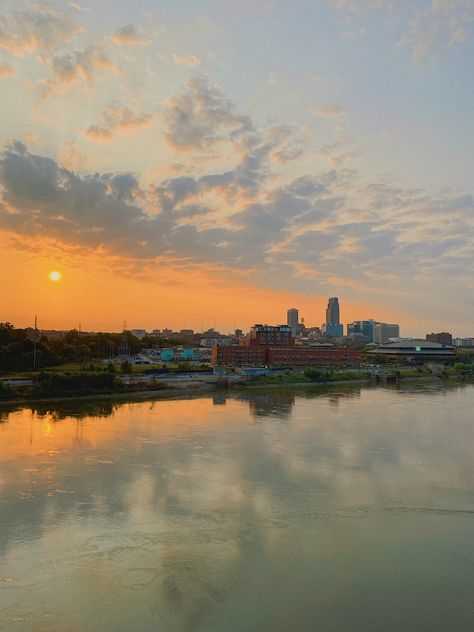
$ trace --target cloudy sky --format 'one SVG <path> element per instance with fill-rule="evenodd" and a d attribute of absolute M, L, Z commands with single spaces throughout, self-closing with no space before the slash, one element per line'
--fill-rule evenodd
<path fill-rule="evenodd" d="M 308 325 L 320 325 L 328 295 L 340 296 L 343 322 L 369 317 L 402 323 L 402 333 L 411 335 L 446 329 L 458 335 L 473 335 L 474 283 L 473 128 L 474 0 L 185 0 L 135 0 L 34 1 L 0 0 L 0 87 L 3 101 L 0 127 L 0 263 L 3 269 L 0 318 L 26 327 L 38 312 L 42 327 L 99 329 L 118 330 L 125 319 L 130 328 L 192 327 L 245 328 L 255 322 L 284 322 L 287 307 L 297 306 Z M 47 280 L 51 269 L 63 274 L 60 284 Z"/>

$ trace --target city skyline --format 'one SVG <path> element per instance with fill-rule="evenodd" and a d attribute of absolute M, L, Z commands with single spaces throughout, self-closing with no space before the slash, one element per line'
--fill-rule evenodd
<path fill-rule="evenodd" d="M 325 311 L 325 321 L 321 323 L 305 321 L 305 316 L 299 317 L 299 308 L 293 307 L 286 309 L 286 324 L 291 330 L 294 337 L 302 336 L 304 331 L 319 330 L 321 337 L 351 337 L 356 331 L 366 335 L 365 329 L 366 325 L 371 327 L 370 342 L 376 341 L 380 343 L 391 337 L 396 338 L 400 337 L 400 324 L 382 322 L 372 318 L 363 320 L 355 320 L 351 322 L 346 322 L 340 316 L 340 308 L 339 297 L 329 297 Z M 139 332 L 144 335 L 158 332 L 181 333 L 187 334 L 215 332 L 230 335 L 244 332 L 234 322 L 232 327 L 224 327 L 220 330 L 214 317 L 212 324 L 207 326 L 202 322 L 200 327 L 194 328 L 185 327 L 169 328 L 168 325 L 157 327 L 156 323 L 144 329 L 140 327 L 128 327 L 127 321 L 123 321 L 123 326 L 116 329 L 103 329 L 94 331 L 115 332 L 128 331 L 132 333 Z M 430 340 L 429 335 L 434 340 L 440 337 L 446 342 L 446 336 L 453 338 L 463 338 L 471 340 L 472 336 L 465 334 L 453 335 L 446 332 L 435 334 L 406 332 L 401 338 L 412 339 L 423 339 Z M 31 323 L 24 327 L 28 329 L 38 329 L 38 331 L 67 331 L 74 330 L 86 332 L 88 328 L 84 329 L 81 321 L 75 326 L 62 329 L 51 329 L 37 325 L 39 316 L 35 315 L 33 327 Z M 267 326 L 281 326 L 284 322 L 274 318 L 268 321 L 261 320 Z M 255 327 L 258 317 L 247 326 L 248 331 Z M 337 325 L 338 331 L 331 330 L 332 325 Z M 17 327 L 18 323 L 10 323 Z"/>
<path fill-rule="evenodd" d="M 361 2 L 353 0 L 246 2 L 191 1 L 184 6 L 164 0 L 158 10 L 150 0 L 84 2 L 4 0 L 0 9 L 0 84 L 5 94 L 0 131 L 0 264 L 3 269 L 0 320 L 30 327 L 37 313 L 46 329 L 69 329 L 81 321 L 88 330 L 119 330 L 123 319 L 132 327 L 210 328 L 249 328 L 255 321 L 284 322 L 287 308 L 295 304 L 308 325 L 322 325 L 327 296 L 344 297 L 342 323 L 371 318 L 399 325 L 410 336 L 447 329 L 469 337 L 474 305 L 474 221 L 472 189 L 472 95 L 469 70 L 474 53 L 472 34 L 474 19 L 472 0 L 434 0 Z"/>

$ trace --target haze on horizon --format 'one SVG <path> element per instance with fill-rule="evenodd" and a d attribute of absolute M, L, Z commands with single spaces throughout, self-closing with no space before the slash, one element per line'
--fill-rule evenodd
<path fill-rule="evenodd" d="M 75 2 L 3 0 L 0 6 L 0 85 L 3 97 L 0 136 L 0 263 L 3 272 L 0 320 L 28 327 L 37 313 L 44 328 L 73 328 L 81 321 L 86 329 L 119 330 L 124 319 L 131 328 L 193 327 L 246 328 L 255 322 L 283 322 L 288 307 L 297 306 L 309 326 L 321 324 L 328 296 L 340 296 L 343 323 L 360 317 L 400 323 L 403 336 L 447 328 L 458 335 L 471 335 L 474 303 L 473 122 L 474 0 L 298 0 L 291 4 L 282 0 L 222 0 L 175 2 L 108 0 Z M 47 277 L 54 270 L 63 276 L 57 283 Z"/>

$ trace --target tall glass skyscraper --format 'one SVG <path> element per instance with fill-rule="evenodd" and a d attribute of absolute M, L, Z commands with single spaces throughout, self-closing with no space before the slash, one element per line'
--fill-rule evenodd
<path fill-rule="evenodd" d="M 326 312 L 326 324 L 333 324 L 340 325 L 340 313 L 339 306 L 338 297 L 329 298 L 328 305 Z"/>

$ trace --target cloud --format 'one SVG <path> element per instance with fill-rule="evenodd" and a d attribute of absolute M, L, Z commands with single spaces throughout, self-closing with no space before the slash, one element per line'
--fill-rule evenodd
<path fill-rule="evenodd" d="M 15 75 L 16 71 L 14 67 L 10 64 L 6 62 L 2 63 L 0 63 L 0 78 L 4 78 L 9 77 Z"/>
<path fill-rule="evenodd" d="M 67 4 L 70 8 L 78 12 L 88 12 L 89 10 L 90 9 L 76 2 L 68 1 Z"/>
<path fill-rule="evenodd" d="M 90 140 L 102 142 L 107 142 L 111 140 L 113 135 L 110 129 L 94 124 L 89 127 L 84 133 L 86 137 Z"/>
<path fill-rule="evenodd" d="M 411 50 L 413 60 L 417 61 L 427 57 L 450 51 L 458 47 L 469 39 L 473 32 L 474 16 L 474 0 L 432 0 L 431 4 L 425 9 L 416 13 L 410 20 L 407 31 L 400 39 L 398 44 Z"/>
<path fill-rule="evenodd" d="M 12 54 L 20 56 L 29 53 L 43 52 L 50 53 L 74 40 L 83 30 L 82 26 L 72 17 L 49 3 L 34 3 L 29 10 L 14 11 L 0 18 L 0 47 Z"/>
<path fill-rule="evenodd" d="M 112 39 L 113 42 L 118 45 L 133 46 L 146 46 L 151 42 L 151 38 L 141 32 L 131 23 L 120 28 L 113 34 Z"/>
<path fill-rule="evenodd" d="M 181 55 L 173 54 L 172 57 L 173 62 L 178 65 L 182 65 L 193 68 L 202 64 L 202 60 L 194 55 Z"/>
<path fill-rule="evenodd" d="M 105 108 L 102 116 L 102 120 L 111 130 L 127 130 L 139 127 L 148 126 L 153 116 L 149 113 L 135 114 L 129 107 L 119 104 L 112 104 Z"/>
<path fill-rule="evenodd" d="M 223 141 L 228 141 L 251 132 L 253 128 L 250 117 L 236 113 L 234 104 L 225 97 L 220 87 L 213 85 L 204 77 L 196 77 L 189 80 L 187 87 L 178 97 L 167 101 L 165 105 L 165 120 L 167 127 L 166 139 L 169 145 L 177 151 L 185 151 L 196 150 L 207 151 L 217 144 Z"/>
<path fill-rule="evenodd" d="M 314 160 L 310 173 L 296 177 L 280 166 L 296 158 L 303 150 L 304 140 L 298 127 L 281 125 L 260 129 L 216 88 L 203 79 L 193 80 L 172 102 L 164 120 L 170 126 L 165 130 L 175 145 L 192 152 L 190 169 L 184 161 L 174 162 L 154 174 L 159 180 L 152 185 L 142 184 L 139 175 L 127 172 L 80 175 L 85 166 L 74 145 L 66 147 L 60 164 L 48 157 L 31 153 L 20 142 L 5 148 L 0 158 L 0 229 L 27 238 L 50 238 L 72 246 L 121 258 L 143 268 L 161 259 L 176 267 L 197 267 L 252 272 L 256 283 L 300 291 L 317 286 L 320 290 L 345 283 L 348 293 L 364 286 L 366 292 L 396 293 L 419 292 L 429 294 L 429 287 L 452 289 L 454 284 L 473 289 L 474 207 L 472 196 L 405 188 L 383 177 L 366 183 L 361 173 L 341 167 L 342 160 L 333 160 L 331 170 L 318 168 Z M 111 127 L 91 126 L 86 136 L 109 140 L 113 131 L 144 115 L 125 113 L 121 104 L 105 110 L 102 119 Z M 195 173 L 196 158 L 210 146 L 218 150 L 224 142 L 222 156 L 232 155 L 233 164 L 220 160 L 199 165 L 201 172 Z M 322 156 L 336 159 L 348 151 L 346 142 L 319 149 Z"/>
<path fill-rule="evenodd" d="M 429 57 L 435 57 L 453 50 L 469 40 L 473 33 L 474 15 L 474 0 L 431 0 L 423 7 L 418 3 L 400 0 L 348 0 L 330 0 L 330 4 L 341 11 L 362 14 L 367 11 L 375 10 L 388 14 L 395 24 L 399 24 L 401 20 L 409 20 L 405 23 L 404 30 L 396 46 L 410 49 L 413 61 L 419 61 Z"/>
<path fill-rule="evenodd" d="M 327 118 L 337 118 L 345 116 L 347 113 L 347 109 L 339 105 L 331 104 L 333 105 L 329 105 L 318 107 L 313 109 L 313 114 L 318 117 Z"/>
<path fill-rule="evenodd" d="M 60 153 L 60 161 L 61 165 L 67 169 L 72 171 L 76 170 L 83 170 L 87 162 L 86 156 L 80 152 L 78 150 L 74 141 L 66 141 Z"/>
<path fill-rule="evenodd" d="M 373 182 L 362 188 L 358 174 L 346 170 L 325 172 L 299 177 L 286 184 L 273 186 L 269 168 L 271 145 L 258 145 L 233 169 L 197 177 L 182 175 L 165 180 L 155 187 L 143 187 L 134 173 L 98 173 L 82 176 L 49 158 L 32 154 L 19 142 L 3 152 L 0 167 L 0 182 L 3 192 L 0 208 L 0 226 L 3 230 L 26 237 L 45 237 L 140 263 L 166 259 L 170 265 L 191 267 L 202 265 L 243 271 L 254 270 L 261 281 L 271 285 L 277 274 L 279 287 L 305 290 L 317 281 L 319 287 L 329 287 L 335 278 L 380 292 L 406 292 L 408 288 L 426 288 L 436 281 L 437 287 L 452 287 L 453 277 L 466 288 L 472 288 L 474 235 L 472 196 L 429 196 L 426 192 L 408 190 L 383 182 Z M 73 146 L 71 155 L 74 160 L 77 155 Z"/>
<path fill-rule="evenodd" d="M 109 105 L 105 108 L 102 114 L 99 125 L 95 124 L 90 126 L 85 134 L 90 140 L 105 141 L 111 140 L 114 131 L 123 132 L 128 132 L 148 126 L 152 119 L 152 113 L 147 113 L 135 114 L 129 107 L 119 103 Z"/>
<path fill-rule="evenodd" d="M 377 10 L 384 9 L 391 9 L 396 8 L 400 0 L 330 0 L 330 4 L 336 8 L 351 11 L 355 11 L 367 9 L 373 9 Z"/>
<path fill-rule="evenodd" d="M 77 51 L 59 56 L 54 56 L 50 59 L 44 60 L 50 66 L 52 77 L 41 82 L 39 90 L 41 98 L 49 98 L 52 94 L 64 92 L 70 86 L 81 84 L 87 88 L 91 89 L 99 77 L 112 74 L 120 74 L 121 70 L 115 62 L 108 55 L 104 48 L 99 45 L 93 45 L 82 51 Z"/>

